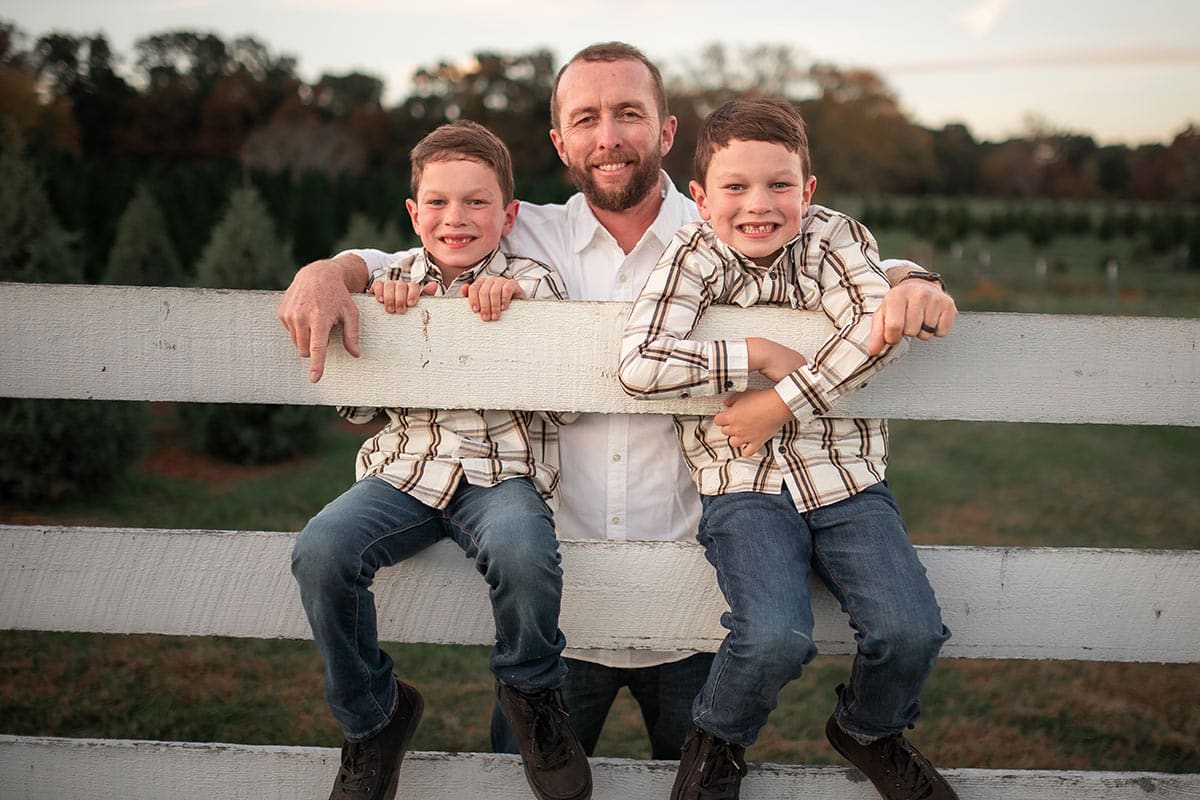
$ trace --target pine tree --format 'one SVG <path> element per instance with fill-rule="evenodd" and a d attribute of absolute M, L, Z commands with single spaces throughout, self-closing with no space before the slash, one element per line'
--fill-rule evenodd
<path fill-rule="evenodd" d="M 75 238 L 67 232 L 53 213 L 41 181 L 32 168 L 20 154 L 21 145 L 15 133 L 7 129 L 0 133 L 0 281 L 66 283 L 82 281 L 82 267 L 73 246 Z"/>
<path fill-rule="evenodd" d="M 394 222 L 390 221 L 381 226 L 362 213 L 353 213 L 346 232 L 333 248 L 334 253 L 355 248 L 373 248 L 388 252 L 395 252 L 409 245 L 399 232 Z"/>
<path fill-rule="evenodd" d="M 144 403 L 0 398 L 0 499 L 23 503 L 97 492 L 123 474 L 143 450 L 148 424 Z M 72 244 L 73 238 L 54 216 L 39 178 L 20 155 L 15 136 L 9 134 L 0 140 L 0 280 L 27 282 L 78 282 L 83 273 Z"/>
<path fill-rule="evenodd" d="M 141 184 L 119 220 L 114 244 L 110 252 L 103 278 L 104 283 L 140 286 L 179 286 L 185 283 L 182 264 L 167 234 L 165 218 L 148 185 Z"/>
<path fill-rule="evenodd" d="M 313 451 L 319 441 L 320 424 L 328 412 L 318 407 L 244 404 L 185 404 L 177 408 L 184 433 L 194 448 L 218 458 L 241 463 L 266 463 Z M 280 289 L 286 287 L 295 268 L 289 253 L 290 248 L 278 239 L 269 211 L 253 186 L 234 189 L 222 220 L 216 226 L 197 267 L 197 282 L 202 287 L 240 289 Z"/>

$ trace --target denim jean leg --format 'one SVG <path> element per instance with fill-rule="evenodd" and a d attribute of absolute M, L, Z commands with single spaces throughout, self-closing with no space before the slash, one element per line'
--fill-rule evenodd
<path fill-rule="evenodd" d="M 359 481 L 314 516 L 297 537 L 292 554 L 292 571 L 299 586 L 301 599 L 316 642 L 325 660 L 326 701 L 348 740 L 359 741 L 370 737 L 386 725 L 397 701 L 392 659 L 379 647 L 375 601 L 370 588 L 377 570 L 403 561 L 446 535 L 439 513 L 375 477 Z"/>
<path fill-rule="evenodd" d="M 567 670 L 561 656 L 566 641 L 558 626 L 562 591 L 562 572 L 551 512 L 528 478 L 511 478 L 488 488 L 462 484 L 447 508 L 452 534 L 487 582 L 495 620 L 496 642 L 492 652 L 491 669 L 500 683 L 531 692 L 560 686 Z"/>
<path fill-rule="evenodd" d="M 858 643 L 850 679 L 839 700 L 836 715 L 843 729 L 869 740 L 900 733 L 919 717 L 921 693 L 943 643 L 949 638 L 932 587 L 911 543 L 896 503 L 882 482 L 842 502 L 811 512 L 808 516 L 813 532 L 813 567 L 849 616 Z"/>
<path fill-rule="evenodd" d="M 630 670 L 629 689 L 639 706 L 650 739 L 652 760 L 679 760 L 685 736 L 692 723 L 692 705 L 707 679 L 714 657 L 713 653 L 696 653 L 684 659 L 654 666 Z"/>
<path fill-rule="evenodd" d="M 720 738 L 744 746 L 752 745 L 777 703 L 779 689 L 800 675 L 802 668 L 817 654 L 812 638 L 813 623 L 807 577 L 810 568 L 811 538 L 807 527 L 786 492 L 776 495 L 748 492 L 702 497 L 703 511 L 698 538 L 717 573 L 718 583 L 730 608 L 720 620 L 729 631 L 716 654 L 710 673 L 692 708 L 695 724 Z"/>

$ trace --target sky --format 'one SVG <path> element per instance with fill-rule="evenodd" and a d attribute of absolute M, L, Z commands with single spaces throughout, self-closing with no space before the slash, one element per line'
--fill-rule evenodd
<path fill-rule="evenodd" d="M 300 76 L 312 82 L 323 73 L 367 72 L 386 81 L 388 103 L 406 95 L 409 78 L 417 67 L 469 59 L 475 52 L 521 53 L 544 48 L 554 53 L 558 64 L 589 43 L 616 39 L 637 45 L 670 75 L 696 60 L 703 46 L 719 41 L 731 54 L 756 45 L 789 46 L 801 64 L 820 60 L 843 68 L 866 67 L 879 71 L 912 118 L 929 127 L 964 122 L 978 139 L 996 140 L 1029 132 L 1033 120 L 1041 127 L 1091 135 L 1101 144 L 1168 142 L 1189 123 L 1200 126 L 1200 3 L 1195 0 L 962 0 L 924 0 L 920 4 L 863 0 L 853 3 L 806 3 L 795 0 L 757 0 L 746 7 L 730 0 L 541 0 L 418 2 L 407 0 L 0 0 L 0 15 L 33 38 L 55 30 L 79 34 L 104 33 L 117 53 L 131 57 L 137 39 L 168 30 L 213 31 L 226 40 L 251 34 L 275 53 L 295 56 Z"/>

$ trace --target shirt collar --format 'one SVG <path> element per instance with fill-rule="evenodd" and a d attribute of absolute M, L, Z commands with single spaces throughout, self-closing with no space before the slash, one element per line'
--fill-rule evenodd
<path fill-rule="evenodd" d="M 567 203 L 571 207 L 571 248 L 576 255 L 586 249 L 601 231 L 609 235 L 597 218 L 581 192 L 578 192 Z M 684 199 L 665 171 L 660 170 L 658 190 L 662 199 L 659 212 L 648 230 L 658 241 L 664 249 L 681 223 L 676 222 L 677 213 L 671 213 L 672 207 Z"/>
<path fill-rule="evenodd" d="M 507 267 L 507 260 L 498 247 L 476 264 L 465 270 L 452 282 L 450 286 L 472 283 L 482 274 L 493 275 L 502 275 Z M 443 275 L 440 268 L 432 259 L 423 247 L 413 263 L 410 278 L 411 282 L 420 283 L 430 279 L 443 284 Z"/>

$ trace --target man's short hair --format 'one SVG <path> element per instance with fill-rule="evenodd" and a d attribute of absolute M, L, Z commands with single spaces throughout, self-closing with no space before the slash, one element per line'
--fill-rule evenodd
<path fill-rule="evenodd" d="M 502 140 L 485 127 L 477 123 L 465 120 L 441 125 L 418 142 L 411 152 L 411 187 L 413 198 L 417 196 L 421 177 L 424 169 L 428 163 L 461 160 L 468 160 L 480 163 L 492 169 L 496 175 L 505 205 L 514 198 L 514 179 L 510 152 Z"/>
<path fill-rule="evenodd" d="M 781 98 L 740 98 L 725 103 L 706 117 L 699 133 L 695 150 L 694 167 L 697 181 L 704 186 L 711 159 L 716 151 L 728 145 L 731 140 L 758 141 L 779 144 L 800 156 L 802 168 L 806 177 L 812 174 L 811 158 L 805 122 L 793 103 Z"/>
<path fill-rule="evenodd" d="M 551 97 L 551 120 L 553 129 L 558 130 L 560 121 L 557 95 L 561 79 L 568 67 L 577 62 L 604 62 L 637 61 L 646 66 L 651 75 L 654 87 L 656 108 L 658 112 L 660 125 L 669 114 L 663 78 L 660 71 L 640 49 L 628 44 L 614 41 L 590 45 L 577 53 L 560 68 L 554 80 Z"/>

